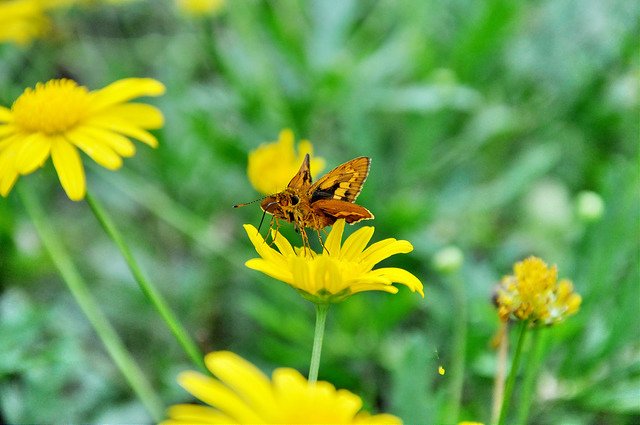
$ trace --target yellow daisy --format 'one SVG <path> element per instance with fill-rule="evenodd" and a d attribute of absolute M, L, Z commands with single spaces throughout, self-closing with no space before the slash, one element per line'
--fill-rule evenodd
<path fill-rule="evenodd" d="M 69 79 L 51 80 L 46 83 L 38 83 L 34 89 L 28 88 L 19 96 L 10 109 L 0 106 L 0 195 L 7 196 L 20 175 L 26 175 L 40 167 L 51 157 L 61 183 L 69 198 L 75 201 L 83 199 L 86 191 L 85 175 L 78 148 L 103 167 L 112 170 L 120 168 L 122 164 L 122 157 L 132 157 L 135 153 L 135 147 L 129 138 L 134 138 L 152 147 L 157 147 L 157 139 L 146 129 L 158 129 L 163 125 L 164 119 L 162 114 L 155 106 L 139 103 L 128 103 L 131 99 L 142 96 L 157 96 L 164 93 L 165 87 L 157 80 L 142 78 L 129 78 L 117 81 L 100 90 L 91 91 Z"/>
<path fill-rule="evenodd" d="M 334 386 L 327 382 L 319 382 L 311 384 L 296 370 L 288 368 L 279 368 L 274 371 L 271 380 L 255 366 L 234 353 L 226 351 L 208 353 L 205 359 L 206 366 L 218 379 L 192 371 L 187 371 L 180 374 L 178 378 L 180 385 L 197 398 L 211 406 L 184 404 L 174 405 L 167 410 L 169 418 L 160 425 L 212 424 L 402 424 L 400 419 L 389 414 L 371 415 L 360 411 L 363 405 L 360 397 L 346 390 L 336 390 Z"/>
<path fill-rule="evenodd" d="M 546 263 L 539 258 L 532 256 L 514 265 L 514 274 L 503 278 L 498 289 L 496 299 L 499 317 L 504 321 L 512 317 L 521 320 L 530 320 L 534 322 L 549 325 L 562 321 L 568 316 L 576 313 L 579 309 L 581 301 L 580 295 L 574 292 L 572 283 L 565 279 L 557 281 L 557 266 L 548 267 Z"/>
<path fill-rule="evenodd" d="M 297 152 L 294 148 L 294 133 L 289 129 L 285 129 L 280 132 L 278 141 L 262 144 L 256 149 L 249 153 L 247 174 L 250 182 L 255 189 L 262 194 L 269 195 L 282 191 L 287 185 L 291 179 L 298 171 L 306 154 L 311 155 L 310 168 L 314 179 L 325 168 L 325 160 L 319 157 L 313 157 L 313 145 L 307 140 L 302 140 L 298 143 Z"/>
<path fill-rule="evenodd" d="M 279 251 L 272 248 L 262 237 L 254 226 L 248 224 L 243 226 L 260 257 L 245 262 L 246 266 L 289 284 L 310 300 L 321 303 L 341 301 L 347 297 L 358 292 L 374 290 L 397 293 L 399 289 L 392 284 L 399 283 L 405 285 L 413 291 L 417 291 L 424 297 L 423 286 L 418 278 L 404 269 L 390 267 L 373 269 L 377 263 L 395 254 L 412 252 L 413 247 L 408 241 L 391 238 L 374 243 L 365 249 L 374 232 L 374 226 L 363 227 L 352 234 L 341 244 L 345 224 L 345 220 L 337 220 L 324 243 L 326 249 L 317 254 L 308 248 L 295 248 L 278 232 L 274 230 L 274 241 Z"/>

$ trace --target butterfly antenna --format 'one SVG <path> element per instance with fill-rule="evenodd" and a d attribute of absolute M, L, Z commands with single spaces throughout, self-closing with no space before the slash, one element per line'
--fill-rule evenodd
<path fill-rule="evenodd" d="M 232 207 L 236 208 L 243 207 L 254 203 L 260 201 L 264 200 L 267 197 L 263 197 L 246 203 L 237 204 Z"/>

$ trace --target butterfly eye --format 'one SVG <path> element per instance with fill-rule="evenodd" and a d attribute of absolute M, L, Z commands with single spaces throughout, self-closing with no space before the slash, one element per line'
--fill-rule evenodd
<path fill-rule="evenodd" d="M 298 196 L 294 195 L 292 195 L 291 198 L 291 205 L 297 205 L 299 203 L 299 199 Z"/>

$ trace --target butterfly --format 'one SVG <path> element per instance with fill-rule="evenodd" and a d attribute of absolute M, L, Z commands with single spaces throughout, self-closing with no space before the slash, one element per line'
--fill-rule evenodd
<path fill-rule="evenodd" d="M 367 209 L 354 203 L 360 193 L 369 173 L 371 159 L 367 157 L 358 157 L 338 166 L 313 183 L 310 170 L 310 159 L 307 153 L 298 172 L 294 176 L 283 191 L 266 197 L 261 200 L 261 207 L 264 212 L 272 215 L 277 227 L 279 219 L 291 222 L 300 233 L 305 247 L 309 247 L 309 241 L 305 228 L 316 229 L 321 244 L 320 230 L 335 223 L 337 219 L 342 219 L 351 224 L 368 219 L 373 219 L 374 215 Z M 248 204 L 240 204 L 235 207 L 243 206 Z"/>

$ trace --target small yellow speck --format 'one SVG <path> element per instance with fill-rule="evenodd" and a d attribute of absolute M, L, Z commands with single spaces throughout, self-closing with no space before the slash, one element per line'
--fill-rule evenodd
<path fill-rule="evenodd" d="M 438 369 L 438 373 L 441 375 L 444 375 L 445 373 L 446 372 L 444 367 L 440 365 Z"/>

